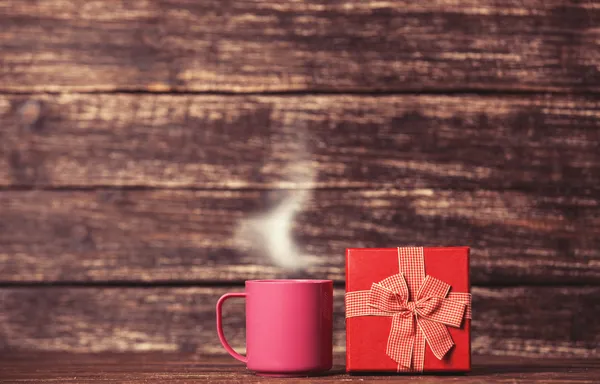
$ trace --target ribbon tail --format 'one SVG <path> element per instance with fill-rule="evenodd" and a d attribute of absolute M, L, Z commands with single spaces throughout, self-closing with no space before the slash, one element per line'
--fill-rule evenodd
<path fill-rule="evenodd" d="M 408 313 L 404 314 L 395 314 L 392 319 L 392 325 L 388 340 L 386 352 L 388 356 L 399 364 L 402 368 L 410 369 L 415 341 L 416 331 L 415 317 L 411 314 Z"/>
<path fill-rule="evenodd" d="M 413 351 L 413 363 L 411 371 L 418 372 L 423 372 L 424 370 L 425 355 L 426 347 L 426 341 L 424 333 L 417 328 L 415 345 Z"/>
<path fill-rule="evenodd" d="M 436 356 L 440 361 L 454 345 L 452 338 L 446 326 L 443 324 L 420 317 L 419 317 L 417 321 L 418 326 L 423 333 L 427 342 L 435 356 Z"/>

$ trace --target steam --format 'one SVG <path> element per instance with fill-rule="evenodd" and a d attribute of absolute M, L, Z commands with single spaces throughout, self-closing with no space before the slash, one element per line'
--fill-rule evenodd
<path fill-rule="evenodd" d="M 253 251 L 264 255 L 270 259 L 272 263 L 280 267 L 292 270 L 298 270 L 306 265 L 306 259 L 302 255 L 298 245 L 293 238 L 293 226 L 295 218 L 305 207 L 312 195 L 312 188 L 315 178 L 315 172 L 310 159 L 310 154 L 306 149 L 304 131 L 296 131 L 301 137 L 296 140 L 285 139 L 285 148 L 272 148 L 276 156 L 285 156 L 285 166 L 281 173 L 291 176 L 286 180 L 282 180 L 282 185 L 292 186 L 284 199 L 266 212 L 261 213 L 243 220 L 239 223 L 235 236 L 237 244 L 245 244 Z M 294 143 L 291 149 L 290 142 Z"/>
<path fill-rule="evenodd" d="M 243 221 L 240 225 L 238 232 L 238 236 L 244 243 L 252 243 L 251 248 L 265 254 L 278 266 L 289 269 L 299 269 L 305 264 L 302 260 L 302 256 L 296 243 L 294 242 L 292 234 L 292 228 L 295 217 L 302 209 L 310 194 L 310 190 L 301 190 L 292 193 L 276 206 L 266 213 Z"/>

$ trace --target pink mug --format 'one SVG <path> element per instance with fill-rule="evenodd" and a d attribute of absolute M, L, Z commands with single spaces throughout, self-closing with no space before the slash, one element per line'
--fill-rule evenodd
<path fill-rule="evenodd" d="M 220 341 L 229 354 L 238 360 L 247 364 L 247 368 L 265 376 L 302 376 L 326 371 L 332 368 L 332 328 L 333 306 L 333 284 L 331 280 L 253 280 L 245 282 L 245 293 L 228 293 L 222 296 L 217 303 L 217 330 Z M 246 356 L 239 355 L 227 342 L 222 331 L 222 306 L 224 301 L 232 297 L 244 297 L 246 301 Z"/>

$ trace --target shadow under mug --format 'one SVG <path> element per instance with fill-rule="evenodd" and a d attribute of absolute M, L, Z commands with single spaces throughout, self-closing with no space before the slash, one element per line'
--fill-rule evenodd
<path fill-rule="evenodd" d="M 253 280 L 245 282 L 245 293 L 227 293 L 220 298 L 216 307 L 218 336 L 223 346 L 231 356 L 247 364 L 247 368 L 261 375 L 282 376 L 299 376 L 313 374 L 330 370 L 332 365 L 333 282 L 329 280 Z M 222 306 L 224 301 L 233 297 L 242 297 L 246 299 L 246 357 L 234 351 L 225 338 L 222 327 Z"/>

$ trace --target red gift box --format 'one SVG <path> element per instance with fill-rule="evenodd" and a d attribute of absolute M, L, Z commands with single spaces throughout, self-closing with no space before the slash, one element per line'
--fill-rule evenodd
<path fill-rule="evenodd" d="M 471 298 L 469 276 L 469 247 L 401 247 L 397 248 L 382 248 L 346 249 L 346 368 L 348 372 L 467 372 L 471 369 L 470 348 Z"/>

